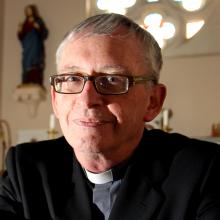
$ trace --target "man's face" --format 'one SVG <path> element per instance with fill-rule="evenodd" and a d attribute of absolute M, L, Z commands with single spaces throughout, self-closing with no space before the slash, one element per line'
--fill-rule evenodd
<path fill-rule="evenodd" d="M 120 157 L 128 154 L 134 150 L 141 138 L 144 127 L 144 118 L 150 120 L 155 117 L 159 110 L 152 110 L 157 104 L 155 100 L 158 95 L 156 86 L 147 86 L 144 84 L 139 84 L 129 88 L 128 93 L 120 95 L 102 95 L 97 93 L 92 81 L 87 81 L 83 90 L 80 94 L 58 94 L 52 89 L 51 90 L 53 107 L 56 115 L 59 120 L 64 135 L 76 153 L 102 153 L 111 157 L 112 155 Z M 130 74 L 135 76 L 148 74 L 148 68 L 139 41 L 134 37 L 119 39 L 121 38 L 98 35 L 93 36 L 77 38 L 66 44 L 62 53 L 58 66 L 58 73 L 79 73 L 82 75 L 88 75 L 93 76 L 103 74 Z"/>

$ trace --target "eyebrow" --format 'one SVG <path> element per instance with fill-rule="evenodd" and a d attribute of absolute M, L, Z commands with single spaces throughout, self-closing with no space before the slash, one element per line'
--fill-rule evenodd
<path fill-rule="evenodd" d="M 100 68 L 100 72 L 105 71 L 119 71 L 117 72 L 121 71 L 119 72 L 124 72 L 128 69 L 124 67 L 119 65 L 107 65 L 105 66 L 104 66 Z"/>
<path fill-rule="evenodd" d="M 130 71 L 127 70 L 127 68 L 120 65 L 106 65 L 104 66 L 94 72 L 101 73 L 110 73 L 108 74 L 115 73 L 125 73 L 130 74 Z M 63 72 L 76 72 L 78 71 L 86 73 L 87 71 L 85 69 L 78 66 L 68 66 L 64 68 L 60 71 Z"/>

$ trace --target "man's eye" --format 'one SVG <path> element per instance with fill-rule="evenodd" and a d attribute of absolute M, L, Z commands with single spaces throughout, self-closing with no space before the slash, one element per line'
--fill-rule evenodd
<path fill-rule="evenodd" d="M 55 84 L 61 83 L 66 80 L 64 78 L 64 77 L 60 78 L 55 78 Z"/>
<path fill-rule="evenodd" d="M 79 77 L 74 76 L 70 76 L 66 78 L 65 81 L 68 82 L 76 82 L 81 81 Z"/>
<path fill-rule="evenodd" d="M 111 76 L 107 78 L 109 82 L 114 82 L 118 80 L 116 79 L 118 78 L 114 77 Z"/>
<path fill-rule="evenodd" d="M 112 85 L 120 83 L 123 81 L 123 78 L 118 76 L 108 76 L 107 78 L 107 82 L 112 84 Z"/>

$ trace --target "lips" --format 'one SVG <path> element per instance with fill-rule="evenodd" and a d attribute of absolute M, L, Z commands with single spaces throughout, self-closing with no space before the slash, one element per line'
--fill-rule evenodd
<path fill-rule="evenodd" d="M 112 122 L 108 120 L 104 120 L 90 119 L 76 119 L 72 121 L 74 122 L 74 123 L 79 126 L 88 127 L 99 127 L 110 123 Z"/>

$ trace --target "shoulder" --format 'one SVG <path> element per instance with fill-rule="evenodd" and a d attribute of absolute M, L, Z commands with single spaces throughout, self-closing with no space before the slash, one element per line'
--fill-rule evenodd
<path fill-rule="evenodd" d="M 10 149 L 12 149 L 17 152 L 19 153 L 22 152 L 33 152 L 35 153 L 43 151 L 46 152 L 51 150 L 55 151 L 59 151 L 65 147 L 69 147 L 68 143 L 67 142 L 63 136 L 56 139 L 33 142 L 22 143 L 15 146 Z"/>
<path fill-rule="evenodd" d="M 160 130 L 153 130 L 149 131 L 145 131 L 143 136 L 142 141 L 145 144 L 149 143 L 157 148 L 161 148 L 165 151 L 173 151 L 177 152 L 186 150 L 187 151 L 206 151 L 216 153 L 220 152 L 220 145 L 206 141 L 188 137 L 184 135 L 177 133 L 170 133 L 164 132 Z"/>
<path fill-rule="evenodd" d="M 64 137 L 60 137 L 60 138 L 52 140 L 48 140 L 30 143 L 22 143 L 10 148 L 7 154 L 6 161 L 7 165 L 9 163 L 16 163 L 17 165 L 26 163 L 35 163 L 41 161 L 47 162 L 57 161 L 57 159 L 62 160 L 62 158 L 65 158 L 72 157 L 73 152 L 72 148 L 66 141 Z"/>
<path fill-rule="evenodd" d="M 9 193 L 19 201 L 26 197 L 34 195 L 36 196 L 35 199 L 39 196 L 44 196 L 44 190 L 48 191 L 48 186 L 50 189 L 51 183 L 54 190 L 56 187 L 61 189 L 67 187 L 67 183 L 71 182 L 72 173 L 74 156 L 72 148 L 70 146 L 63 137 L 57 139 L 32 143 L 24 143 L 10 148 L 7 154 L 6 161 L 6 170 L 3 175 L 3 177 L 0 184 L 2 184 L 6 190 L 6 193 Z"/>
<path fill-rule="evenodd" d="M 156 181 L 160 181 L 166 177 L 169 173 L 170 180 L 178 179 L 183 181 L 182 177 L 191 179 L 191 177 L 196 178 L 209 170 L 216 169 L 220 170 L 220 145 L 205 141 L 195 139 L 176 133 L 168 133 L 158 130 L 145 131 L 140 144 L 135 154 L 134 159 L 140 170 L 144 173 L 151 178 L 152 182 Z"/>
<path fill-rule="evenodd" d="M 140 151 L 142 155 L 150 155 L 152 161 L 153 160 L 163 161 L 167 164 L 172 164 L 176 162 L 182 162 L 186 165 L 193 164 L 195 164 L 195 160 L 199 164 L 211 162 L 215 158 L 220 158 L 220 145 L 213 143 L 205 141 L 192 138 L 176 133 L 168 133 L 158 130 L 151 130 L 144 133 L 140 146 Z"/>

